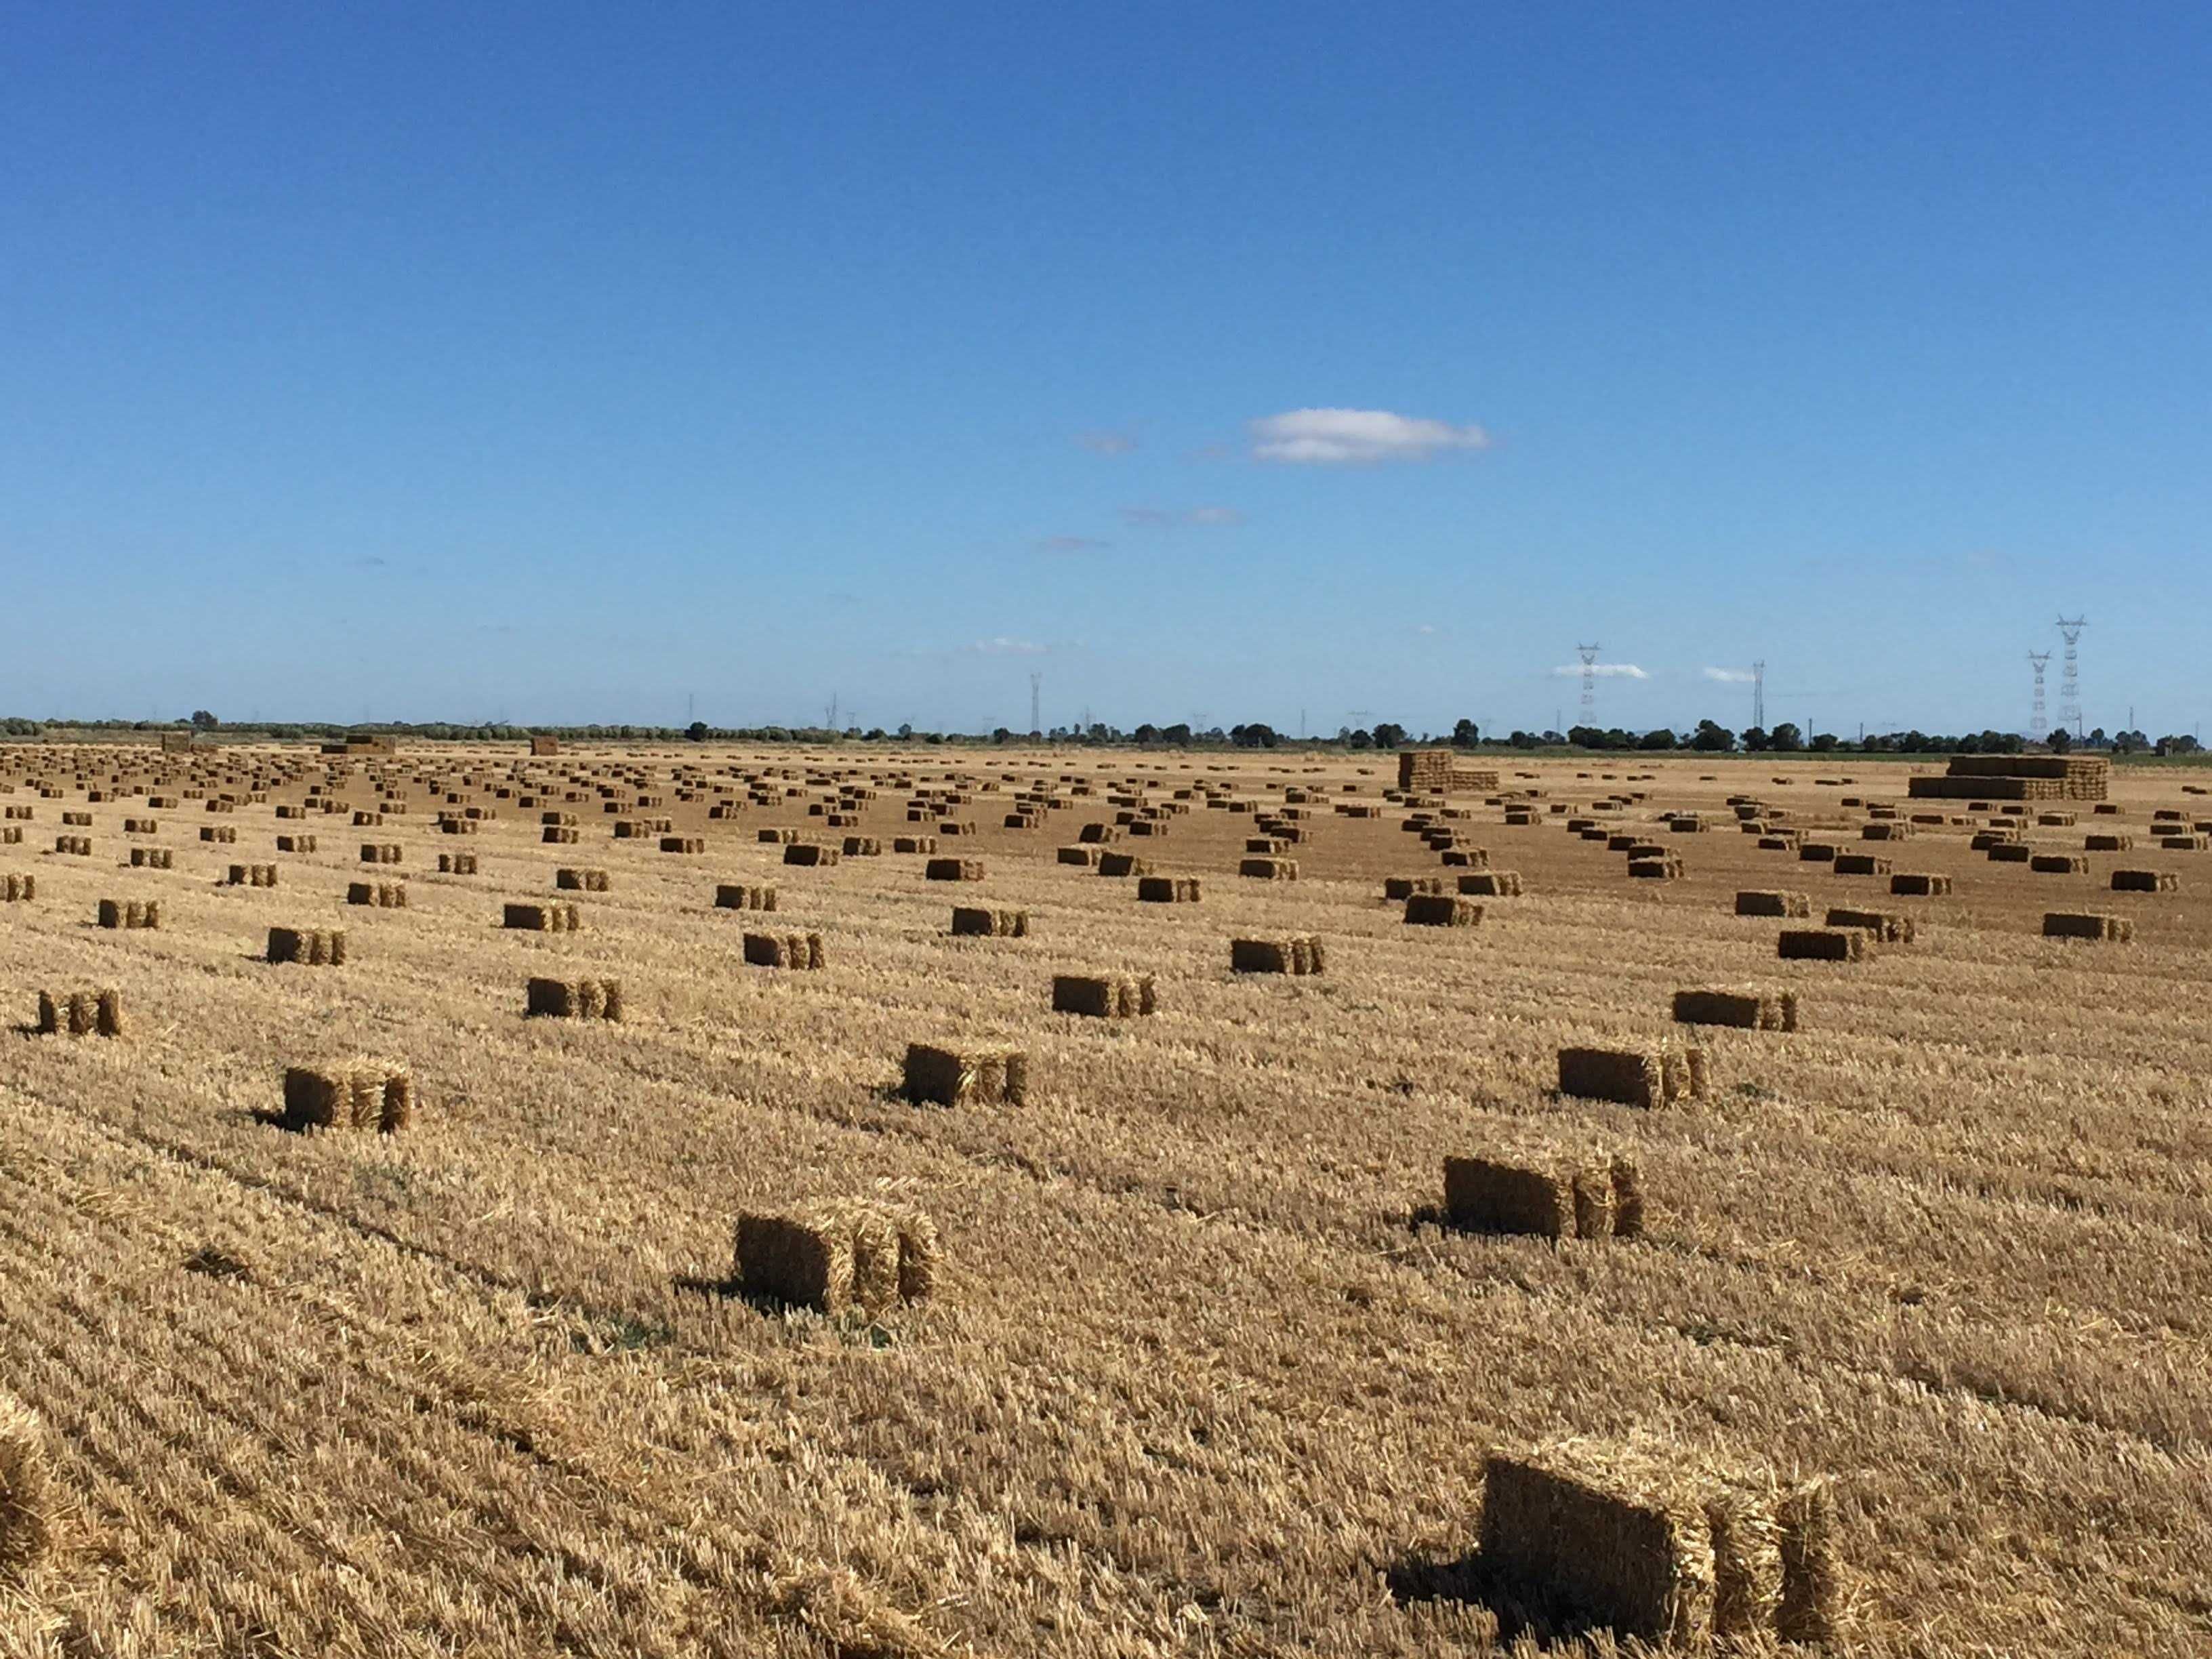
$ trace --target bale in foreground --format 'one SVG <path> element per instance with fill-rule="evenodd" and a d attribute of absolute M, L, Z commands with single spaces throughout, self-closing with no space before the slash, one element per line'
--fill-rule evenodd
<path fill-rule="evenodd" d="M 415 1098 L 412 1074 L 404 1067 L 366 1059 L 288 1068 L 284 1078 L 284 1127 L 295 1130 L 325 1128 L 373 1128 L 385 1133 L 398 1133 L 412 1122 Z"/>
<path fill-rule="evenodd" d="M 118 990 L 103 988 L 99 990 L 56 993 L 40 992 L 38 997 L 36 1030 L 41 1035 L 96 1035 L 106 1037 L 119 1037 L 124 1035 L 125 1025 Z"/>
<path fill-rule="evenodd" d="M 1758 1470 L 1725 1468 L 1679 1452 L 1570 1441 L 1519 1455 L 1493 1452 L 1486 1461 L 1480 1552 L 1494 1577 L 1623 1637 L 1692 1646 L 1766 1638 L 1816 1644 L 1832 1644 L 1840 1632 L 1840 1578 L 1832 1556 L 1828 1489 L 1817 1484 L 1786 1488 Z"/>
<path fill-rule="evenodd" d="M 910 1103 L 944 1104 L 1024 1104 L 1027 1093 L 1028 1066 L 1025 1053 L 1011 1049 L 957 1050 L 923 1044 L 909 1044 L 905 1054 L 902 1091 Z"/>
<path fill-rule="evenodd" d="M 821 1200 L 786 1213 L 741 1214 L 736 1227 L 735 1276 L 747 1292 L 832 1315 L 855 1307 L 872 1314 L 903 1301 L 924 1300 L 933 1288 L 939 1251 L 935 1227 L 927 1215 L 911 1207 L 858 1200 Z"/>
<path fill-rule="evenodd" d="M 1556 1239 L 1640 1237 L 1645 1229 L 1646 1205 L 1638 1167 L 1627 1158 L 1597 1156 L 1580 1158 L 1534 1155 L 1448 1157 L 1443 1160 L 1444 1212 L 1453 1225 L 1474 1231 L 1532 1235 Z"/>
<path fill-rule="evenodd" d="M 1704 1097 L 1710 1087 L 1708 1055 L 1702 1047 L 1667 1041 L 1646 1048 L 1613 1050 L 1579 1047 L 1562 1048 L 1558 1054 L 1559 1091 L 1564 1095 L 1648 1109 L 1661 1108 L 1681 1100 Z"/>
<path fill-rule="evenodd" d="M 1153 978 L 1150 975 L 1056 975 L 1052 986 L 1053 1012 L 1109 1018 L 1152 1015 L 1157 1006 Z"/>

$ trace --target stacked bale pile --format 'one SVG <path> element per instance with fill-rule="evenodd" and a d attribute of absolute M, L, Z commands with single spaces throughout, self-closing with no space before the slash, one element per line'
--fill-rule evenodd
<path fill-rule="evenodd" d="M 2106 800 L 2109 784 L 2109 763 L 2105 757 L 2091 756 L 1960 756 L 1951 758 L 1945 777 L 1915 776 L 1908 780 L 1908 793 L 1914 799 L 1981 799 L 1995 800 Z"/>

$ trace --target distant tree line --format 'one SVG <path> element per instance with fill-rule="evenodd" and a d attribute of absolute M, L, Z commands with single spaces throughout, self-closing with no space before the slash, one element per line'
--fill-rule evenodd
<path fill-rule="evenodd" d="M 2020 734 L 1990 730 L 1953 736 L 1910 730 L 1850 740 L 1829 732 L 1805 733 L 1792 722 L 1735 732 L 1707 719 L 1686 733 L 1662 727 L 1641 732 L 1577 725 L 1566 732 L 1511 730 L 1503 739 L 1484 737 L 1473 720 L 1459 719 L 1448 734 L 1413 736 L 1404 726 L 1385 721 L 1362 729 L 1342 726 L 1333 737 L 1291 738 L 1263 722 L 1197 728 L 1188 723 L 1140 724 L 1127 731 L 1104 722 L 1021 732 L 1000 726 L 987 734 L 872 727 L 780 726 L 723 727 L 696 720 L 686 727 L 635 725 L 537 726 L 442 722 L 223 722 L 206 708 L 173 721 L 0 719 L 0 736 L 34 738 L 65 733 L 116 735 L 179 731 L 274 740 L 333 740 L 363 735 L 447 741 L 523 742 L 536 734 L 572 742 L 828 744 L 842 742 L 969 745 L 1049 743 L 1054 745 L 1274 749 L 1291 745 L 1356 751 L 1395 750 L 1413 743 L 1478 750 L 1730 753 L 2014 754 L 2030 747 Z M 2059 754 L 2075 749 L 2116 754 L 2195 755 L 2203 751 L 2197 738 L 2185 732 L 2152 739 L 2140 730 L 2109 733 L 2098 727 L 2080 738 L 2054 729 L 2043 746 Z"/>

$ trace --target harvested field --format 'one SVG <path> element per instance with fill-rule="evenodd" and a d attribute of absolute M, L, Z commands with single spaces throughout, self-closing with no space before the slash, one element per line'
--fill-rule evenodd
<path fill-rule="evenodd" d="M 1402 925 L 1385 878 L 1458 875 L 1405 821 L 1390 757 L 588 745 L 531 757 L 520 742 L 323 757 L 309 748 L 102 749 L 97 781 L 64 776 L 52 745 L 0 746 L 0 785 L 41 807 L 32 837 L 0 853 L 25 900 L 0 907 L 0 978 L 28 1032 L 43 989 L 63 1033 L 0 1044 L 0 1547 L 2 1647 L 52 1653 L 1235 1654 L 1503 1653 L 1522 1619 L 1610 1617 L 1773 1632 L 1843 1607 L 1852 1653 L 2201 1652 L 2212 1533 L 2212 893 L 2148 826 L 2185 800 L 2175 773 L 2116 769 L 2100 829 L 2134 838 L 2071 883 L 1972 852 L 1987 814 L 1917 828 L 1910 862 L 1949 884 L 1891 900 L 1738 833 L 1704 834 L 1675 879 L 1638 882 L 1550 805 L 1643 791 L 1599 820 L 1645 846 L 1677 810 L 1726 828 L 1730 792 L 1779 789 L 1808 840 L 1857 847 L 1859 817 L 1796 763 L 1637 762 L 1649 781 L 1577 784 L 1569 763 L 1528 762 L 1528 823 L 1464 793 L 1449 828 L 1527 883 L 1456 939 Z M 823 1202 L 915 1212 L 942 1237 L 926 1298 L 882 1295 L 883 1269 L 774 1292 L 732 1260 L 739 1216 L 793 1219 Z M 1796 1032 L 1708 1026 L 1710 1086 L 1654 1111 L 1558 1090 L 1560 1049 L 1660 1050 L 1683 988 L 1805 1002 Z M 1796 884 L 1910 911 L 1917 939 L 1843 968 L 1776 957 L 1811 908 L 1737 914 L 1736 896 Z M 818 801 L 890 846 L 921 799 L 988 878 L 948 893 L 915 852 L 784 871 L 779 830 L 815 831 Z M 1152 878 L 1211 882 L 1203 904 L 1152 904 L 1056 854 L 1071 823 L 1176 804 L 1173 835 L 1141 841 Z M 275 891 L 223 881 L 310 800 L 379 813 L 398 868 L 362 870 L 356 841 L 289 853 Z M 234 793 L 239 847 L 201 841 L 191 797 L 147 836 L 175 866 L 116 876 L 133 787 Z M 352 882 L 434 866 L 438 813 L 501 806 L 468 840 L 480 874 L 410 881 L 407 908 L 346 908 Z M 585 861 L 609 874 L 582 933 L 493 927 Z M 285 1133 L 282 1078 L 291 1066 L 345 1079 L 345 1133 Z M 411 1079 L 424 1105 L 400 1135 L 356 1115 L 351 1054 Z M 1598 1230 L 1595 1147 L 1631 1164 L 1656 1201 L 1640 1232 Z M 744 971 L 744 927 L 835 934 L 820 971 Z M 1223 947 L 1320 938 L 1328 972 L 1253 980 Z M 1297 881 L 1234 877 L 1293 788 Z M 15 1446 L 34 1445 L 52 1542 L 8 1519 Z M 949 935 L 949 901 L 1027 915 L 1030 938 Z M 650 810 L 707 845 L 707 866 L 610 828 Z M 97 904 L 125 885 L 161 902 L 159 930 L 96 928 Z M 265 966 L 272 922 L 312 961 L 352 935 L 339 972 Z M 39 846 L 64 807 L 92 814 L 90 860 Z M 496 791 L 575 812 L 587 851 L 543 844 L 538 811 Z M 1146 1018 L 1054 1014 L 1060 975 L 1094 1008 L 1153 1000 Z M 733 918 L 714 899 L 783 878 L 783 910 Z M 1522 1172 L 1461 1179 L 1462 1225 L 1437 1190 L 1446 1158 Z M 1038 832 L 1001 828 L 1020 793 L 1067 803 Z M 2046 911 L 2100 903 L 2081 939 L 2042 937 Z M 1650 1436 L 1670 1449 L 1678 1480 L 1626 1479 Z M 99 1042 L 97 987 L 130 1006 L 128 1035 Z M 1536 1474 L 1486 1507 L 1489 1459 Z"/>

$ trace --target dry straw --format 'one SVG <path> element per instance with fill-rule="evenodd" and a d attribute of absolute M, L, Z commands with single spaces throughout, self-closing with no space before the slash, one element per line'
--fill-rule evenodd
<path fill-rule="evenodd" d="M 49 1464 L 45 1431 L 39 1417 L 11 1393 L 0 1389 L 0 1578 L 15 1578 L 37 1563 L 52 1547 L 57 1494 Z"/>
<path fill-rule="evenodd" d="M 1799 1028 L 1799 1000 L 1795 991 L 1736 990 L 1719 988 L 1686 988 L 1674 991 L 1672 1013 L 1676 1024 L 1730 1027 L 1758 1030 L 1795 1031 Z"/>
<path fill-rule="evenodd" d="M 854 1308 L 873 1315 L 902 1302 L 925 1299 L 934 1288 L 940 1247 L 933 1223 L 918 1209 L 868 1200 L 823 1200 L 787 1212 L 741 1214 L 735 1231 L 735 1273 L 738 1282 L 751 1294 L 831 1315 Z"/>

